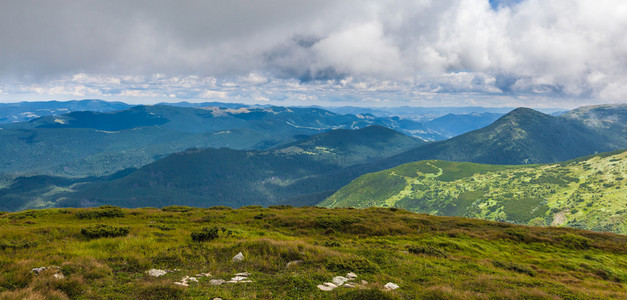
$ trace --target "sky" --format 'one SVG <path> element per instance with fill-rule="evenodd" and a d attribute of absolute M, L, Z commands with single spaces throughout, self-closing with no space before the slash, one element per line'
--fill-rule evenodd
<path fill-rule="evenodd" d="M 583 105 L 627 102 L 627 0 L 298 0 L 214 0 L 192 1 L 134 0 L 16 1 L 0 0 L 0 102 L 85 99 L 102 99 L 147 104 L 161 102 L 203 102 L 212 101 L 284 105 L 371 106 L 512 106 L 572 108 Z"/>

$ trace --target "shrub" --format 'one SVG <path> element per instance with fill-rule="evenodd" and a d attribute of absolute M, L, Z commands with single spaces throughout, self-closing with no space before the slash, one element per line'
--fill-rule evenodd
<path fill-rule="evenodd" d="M 260 220 L 268 217 L 272 217 L 276 215 L 272 214 L 266 214 L 260 213 L 262 214 L 255 215 L 253 218 L 257 220 Z"/>
<path fill-rule="evenodd" d="M 76 214 L 77 219 L 92 219 L 107 218 L 124 217 L 125 213 L 121 209 L 117 207 L 110 207 L 101 207 L 100 208 L 81 211 Z"/>
<path fill-rule="evenodd" d="M 506 228 L 504 232 L 510 236 L 514 240 L 520 241 L 524 241 L 526 238 L 528 234 L 528 232 L 526 229 L 522 228 Z"/>
<path fill-rule="evenodd" d="M 327 229 L 325 228 L 341 229 L 346 227 L 354 223 L 357 223 L 357 219 L 347 216 L 340 216 L 329 215 L 325 216 L 320 216 L 315 218 L 315 221 L 318 226 Z"/>
<path fill-rule="evenodd" d="M 195 231 L 191 233 L 191 235 L 192 241 L 197 242 L 210 241 L 215 239 L 219 237 L 219 229 L 216 227 L 204 227 L 199 231 Z"/>
<path fill-rule="evenodd" d="M 154 282 L 146 282 L 139 285 L 136 290 L 138 294 L 136 299 L 180 299 L 183 297 L 185 290 L 181 287 L 170 283 L 165 280 L 159 280 Z"/>
<path fill-rule="evenodd" d="M 268 207 L 268 208 L 273 209 L 290 209 L 294 207 L 290 205 L 271 205 L 269 206 Z"/>
<path fill-rule="evenodd" d="M 408 252 L 410 253 L 417 254 L 422 254 L 431 256 L 442 257 L 446 257 L 448 256 L 446 252 L 445 251 L 432 246 L 428 246 L 416 245 L 408 248 Z"/>
<path fill-rule="evenodd" d="M 325 265 L 326 269 L 330 271 L 337 272 L 345 272 L 368 273 L 370 274 L 378 272 L 379 268 L 377 265 L 365 258 L 359 257 L 343 258 L 335 257 L 328 260 Z"/>
<path fill-rule="evenodd" d="M 81 229 L 81 234 L 90 239 L 100 238 L 107 237 L 117 237 L 124 236 L 128 235 L 129 231 L 129 227 L 114 227 L 109 225 L 103 224 L 99 224 L 90 226 Z"/>
<path fill-rule="evenodd" d="M 188 206 L 172 205 L 173 206 L 168 206 L 161 208 L 162 211 L 171 212 L 187 212 L 193 210 L 193 208 Z"/>
<path fill-rule="evenodd" d="M 578 249 L 586 249 L 590 247 L 591 243 L 591 241 L 587 238 L 579 235 L 568 233 L 567 233 L 559 236 L 558 235 L 558 240 L 564 245 L 571 248 Z"/>
<path fill-rule="evenodd" d="M 215 206 L 207 208 L 209 210 L 233 210 L 233 208 L 225 206 Z"/>
<path fill-rule="evenodd" d="M 0 250 L 13 249 L 25 249 L 32 248 L 38 245 L 38 242 L 34 241 L 20 241 L 16 242 L 6 241 L 0 241 Z"/>

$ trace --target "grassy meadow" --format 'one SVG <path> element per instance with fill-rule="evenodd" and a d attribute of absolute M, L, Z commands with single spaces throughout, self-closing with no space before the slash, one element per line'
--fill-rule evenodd
<path fill-rule="evenodd" d="M 49 209 L 0 214 L 0 299 L 210 299 L 217 297 L 224 299 L 490 299 L 494 298 L 537 299 L 627 299 L 627 236 L 565 228 L 523 226 L 483 220 L 423 215 L 393 208 L 348 209 L 329 209 L 313 207 L 294 208 L 285 206 L 265 208 L 256 206 L 231 209 L 226 207 L 194 208 L 175 206 L 162 208 L 122 209 L 110 206 L 90 209 Z M 340 286 L 332 291 L 320 291 L 317 286 L 337 276 L 345 276 L 350 271 L 358 275 L 354 288 Z M 220 279 L 228 280 L 241 272 L 249 272 L 250 283 L 227 283 L 212 286 L 211 280 Z M 146 272 L 153 268 L 171 271 L 160 278 L 149 276 Z M 186 276 L 195 276 L 198 282 L 192 282 L 186 287 L 174 284 Z M 233 262 L 231 258 L 241 251 L 245 258 L 242 262 Z M 385 290 L 384 285 L 389 282 L 400 285 L 397 290 Z M 50 267 L 38 273 L 31 270 L 39 267 Z M 209 272 L 211 276 L 195 275 Z"/>

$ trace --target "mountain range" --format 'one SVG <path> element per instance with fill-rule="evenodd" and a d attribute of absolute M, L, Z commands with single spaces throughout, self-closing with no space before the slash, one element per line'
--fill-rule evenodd
<path fill-rule="evenodd" d="M 85 100 L 61 101 L 28 101 L 12 103 L 0 103 L 0 123 L 25 122 L 37 118 L 50 115 L 59 115 L 74 111 L 86 111 L 103 112 L 121 110 L 133 106 L 122 102 L 114 102 L 92 99 Z"/>
<path fill-rule="evenodd" d="M 14 145 L 13 153 L 4 157 L 31 157 L 16 150 L 40 149 L 41 159 L 48 158 L 51 162 L 45 172 L 3 178 L 0 194 L 0 210 L 18 210 L 41 207 L 117 205 L 126 207 L 163 206 L 174 204 L 205 207 L 215 205 L 237 207 L 247 205 L 315 205 L 360 176 L 417 161 L 437 159 L 451 161 L 514 165 L 553 163 L 591 154 L 627 148 L 624 131 L 620 131 L 624 105 L 580 108 L 558 117 L 523 108 L 515 109 L 486 127 L 439 142 L 426 142 L 379 125 L 399 124 L 395 119 L 358 115 L 338 115 L 321 109 L 272 107 L 260 108 L 192 108 L 165 106 L 138 106 L 123 111 L 107 113 L 77 112 L 59 116 L 50 116 L 23 123 L 5 125 L 0 137 L 11 134 L 17 137 L 5 145 Z M 36 148 L 43 143 L 41 136 L 57 138 L 58 147 L 66 147 L 66 155 L 74 150 L 95 149 L 72 161 L 60 162 L 49 148 Z M 83 176 L 68 176 L 74 165 L 83 169 Z M 99 135 L 115 137 L 103 142 Z M 396 181 L 378 186 L 395 186 Z M 108 151 L 97 148 L 104 144 Z M 195 146 L 189 141 L 201 141 Z"/>
<path fill-rule="evenodd" d="M 73 112 L 61 115 L 51 115 L 24 122 L 0 125 L 0 173 L 20 175 L 57 175 L 78 177 L 106 175 L 130 167 L 138 168 L 172 153 L 192 148 L 267 149 L 279 145 L 295 141 L 330 130 L 343 128 L 356 129 L 375 124 L 398 129 L 426 139 L 434 138 L 438 133 L 426 133 L 421 123 L 395 118 L 379 118 L 361 115 L 340 115 L 316 108 L 292 108 L 278 107 L 256 108 L 241 107 L 236 109 L 213 107 L 193 108 L 157 105 L 153 106 L 135 106 L 124 110 L 104 113 L 85 111 Z"/>

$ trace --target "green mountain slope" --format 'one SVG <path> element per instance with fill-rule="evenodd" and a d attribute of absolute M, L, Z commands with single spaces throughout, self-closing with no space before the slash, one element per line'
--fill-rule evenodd
<path fill-rule="evenodd" d="M 69 181 L 58 180 L 46 181 L 31 190 L 40 192 L 38 197 L 24 191 L 22 181 L 32 184 L 30 177 L 18 177 L 13 184 L 0 191 L 0 209 L 11 210 L 59 205 L 70 206 L 90 206 L 106 204 L 113 204 L 127 207 L 160 206 L 175 204 L 199 206 L 224 205 L 236 207 L 244 205 L 285 203 L 314 205 L 347 183 L 355 177 L 332 178 L 327 175 L 352 165 L 387 157 L 414 147 L 425 142 L 380 126 L 372 126 L 357 130 L 336 130 L 316 135 L 298 142 L 268 150 L 192 149 L 160 159 L 116 180 L 104 180 L 97 178 L 89 180 Z"/>
<path fill-rule="evenodd" d="M 172 206 L 164 208 L 120 209 L 113 207 L 86 209 L 49 209 L 0 214 L 0 299 L 213 299 L 217 297 L 224 299 L 625 299 L 627 295 L 627 236 L 563 228 L 530 227 L 465 218 L 428 216 L 395 209 L 367 209 L 363 210 L 277 207 L 247 207 L 234 210 L 221 207 L 203 209 Z M 354 272 L 353 286 L 343 286 L 324 292 L 317 286 Z M 246 280 L 235 283 L 224 282 L 243 272 Z M 148 271 L 153 269 L 165 271 L 158 277 L 151 276 Z M 232 257 L 241 252 L 245 259 L 235 263 Z M 383 287 L 390 282 L 399 286 L 391 291 Z M 180 285 L 182 279 L 188 277 L 187 286 Z"/>
<path fill-rule="evenodd" d="M 449 216 L 460 216 L 525 224 L 567 226 L 600 231 L 627 233 L 627 149 L 554 164 L 522 166 L 489 165 L 432 160 L 409 163 L 384 171 L 363 175 L 318 205 L 326 207 L 355 207 L 359 208 L 375 206 L 404 208 L 410 211 Z"/>
<path fill-rule="evenodd" d="M 617 134 L 614 130 L 588 126 L 581 120 L 572 118 L 551 116 L 526 108 L 518 108 L 502 117 L 487 127 L 460 135 L 445 141 L 436 142 L 410 150 L 390 159 L 390 164 L 395 165 L 408 162 L 429 159 L 438 159 L 452 161 L 463 161 L 479 163 L 500 164 L 525 164 L 557 162 L 597 153 L 627 148 L 626 133 Z"/>

